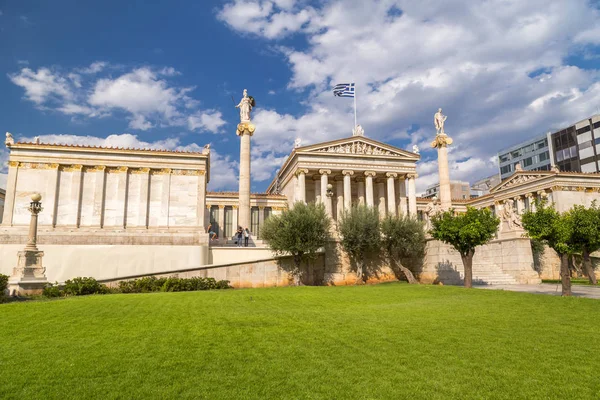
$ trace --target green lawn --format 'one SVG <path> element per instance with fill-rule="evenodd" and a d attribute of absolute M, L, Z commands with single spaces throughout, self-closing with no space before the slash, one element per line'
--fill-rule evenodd
<path fill-rule="evenodd" d="M 600 301 L 596 300 L 441 286 L 412 286 L 396 283 L 358 287 L 310 287 L 171 293 L 108 295 L 0 305 L 0 398 L 30 399 L 193 398 L 222 399 L 299 399 L 454 398 L 551 399 L 600 398 Z"/>

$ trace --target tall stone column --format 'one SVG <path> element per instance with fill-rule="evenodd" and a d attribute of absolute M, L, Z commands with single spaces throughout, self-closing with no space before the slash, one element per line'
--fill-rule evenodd
<path fill-rule="evenodd" d="M 529 209 L 531 212 L 535 212 L 536 210 L 535 201 L 535 197 L 533 193 L 529 193 L 525 195 L 528 200 Z"/>
<path fill-rule="evenodd" d="M 337 180 L 336 183 L 336 219 L 339 220 L 344 210 L 344 190 L 343 181 L 341 180 Z"/>
<path fill-rule="evenodd" d="M 321 199 L 325 206 L 326 211 L 329 216 L 332 216 L 332 200 L 330 196 L 327 196 L 328 176 L 331 172 L 331 170 L 321 169 L 319 171 L 320 175 L 321 173 L 320 185 Z"/>
<path fill-rule="evenodd" d="M 378 194 L 378 209 L 380 217 L 384 218 L 386 214 L 386 210 L 385 195 L 386 197 L 385 188 L 385 183 L 382 181 L 376 183 L 377 190 Z"/>
<path fill-rule="evenodd" d="M 369 207 L 373 207 L 374 205 L 373 177 L 377 174 L 373 171 L 365 171 L 366 195 L 366 205 Z"/>
<path fill-rule="evenodd" d="M 297 176 L 298 188 L 298 196 L 297 201 L 301 202 L 306 203 L 306 190 L 305 183 L 306 173 L 308 173 L 308 169 L 306 169 L 301 168 L 296 171 Z"/>
<path fill-rule="evenodd" d="M 249 122 L 242 122 L 237 125 L 236 134 L 241 137 L 240 154 L 239 192 L 239 224 L 245 227 L 250 226 L 250 201 L 251 161 L 251 137 L 255 130 L 255 126 Z"/>
<path fill-rule="evenodd" d="M 232 207 L 232 228 L 235 232 L 237 229 L 239 225 L 240 227 L 240 224 L 238 222 L 238 206 L 234 205 Z"/>
<path fill-rule="evenodd" d="M 398 179 L 399 191 L 398 189 L 399 197 L 399 213 L 403 215 L 407 215 L 408 210 L 407 206 L 406 187 L 405 176 L 401 174 Z"/>
<path fill-rule="evenodd" d="M 225 238 L 225 217 L 224 208 L 225 206 L 219 203 L 218 207 L 219 211 L 218 218 L 218 226 L 219 224 L 218 235 L 219 239 L 226 242 L 227 238 L 226 236 Z"/>
<path fill-rule="evenodd" d="M 9 161 L 8 166 L 8 175 L 7 182 L 6 195 L 4 207 L 4 211 L 2 223 L 3 226 L 12 226 L 14 211 L 15 198 L 16 194 L 17 178 L 18 174 L 19 162 L 13 161 Z"/>
<path fill-rule="evenodd" d="M 523 195 L 522 197 L 521 195 L 517 197 L 517 212 L 519 215 L 525 212 L 524 201 Z"/>
<path fill-rule="evenodd" d="M 387 181 L 387 196 L 388 214 L 395 216 L 397 211 L 396 208 L 396 201 L 395 188 L 394 181 L 397 176 L 397 173 L 386 173 Z"/>
<path fill-rule="evenodd" d="M 447 210 L 451 208 L 451 193 L 449 171 L 447 146 L 453 143 L 452 139 L 444 133 L 439 133 L 431 144 L 431 148 L 437 148 L 438 152 L 438 167 L 440 188 L 439 193 L 441 209 L 443 210 Z"/>
<path fill-rule="evenodd" d="M 344 176 L 343 185 L 344 183 L 344 206 L 345 210 L 350 210 L 351 206 L 352 206 L 351 193 L 351 177 L 354 173 L 354 171 L 350 170 L 343 170 L 342 173 Z"/>
<path fill-rule="evenodd" d="M 408 209 L 409 215 L 414 216 L 418 215 L 417 214 L 416 191 L 415 180 L 418 174 L 407 174 L 408 182 Z"/>

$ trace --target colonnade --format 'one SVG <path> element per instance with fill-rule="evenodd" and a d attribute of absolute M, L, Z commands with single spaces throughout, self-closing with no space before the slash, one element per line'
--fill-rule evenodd
<path fill-rule="evenodd" d="M 336 171 L 329 169 L 320 169 L 312 171 L 306 168 L 297 168 L 296 173 L 296 184 L 294 194 L 294 201 L 307 202 L 307 176 L 314 181 L 314 202 L 323 203 L 327 212 L 332 217 L 334 213 L 339 216 L 344 210 L 349 210 L 354 203 L 365 204 L 370 207 L 377 207 L 382 216 L 388 214 L 393 215 L 409 213 L 416 216 L 417 210 L 415 181 L 417 176 L 415 173 L 379 172 L 368 170 L 361 171 L 345 169 Z M 333 205 L 334 200 L 337 205 L 334 209 Z M 327 189 L 331 183 L 331 189 Z"/>

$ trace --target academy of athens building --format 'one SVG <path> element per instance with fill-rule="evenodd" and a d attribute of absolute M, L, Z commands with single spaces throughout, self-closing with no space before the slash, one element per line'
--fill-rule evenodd
<path fill-rule="evenodd" d="M 39 215 L 38 241 L 48 282 L 61 281 L 79 276 L 91 276 L 106 282 L 148 275 L 206 276 L 230 280 L 235 287 L 288 285 L 292 279 L 282 266 L 287 260 L 276 259 L 261 240 L 260 231 L 264 221 L 299 202 L 322 202 L 334 225 L 344 210 L 356 203 L 377 207 L 381 215 L 413 214 L 427 223 L 434 206 L 431 199 L 417 198 L 415 188 L 416 168 L 420 155 L 359 135 L 293 148 L 265 193 L 250 194 L 247 218 L 239 211 L 244 205 L 239 192 L 207 192 L 207 185 L 211 178 L 209 145 L 199 152 L 112 148 L 41 143 L 22 143 L 6 140 L 9 151 L 8 176 L 0 235 L 0 272 L 11 276 L 19 253 L 27 241 L 30 218 L 28 207 L 33 193 L 41 193 L 43 210 Z M 483 196 L 469 200 L 452 200 L 452 208 L 460 212 L 468 206 L 489 208 L 503 220 L 496 238 L 475 252 L 473 281 L 483 283 L 533 283 L 558 274 L 558 260 L 547 252 L 541 261 L 534 259 L 529 239 L 523 237 L 519 215 L 542 198 L 554 203 L 559 211 L 565 211 L 575 204 L 589 204 L 600 197 L 600 174 L 563 173 L 554 171 L 518 171 Z M 462 277 L 462 263 L 457 252 L 445 244 L 429 239 L 425 258 L 410 266 L 422 282 L 460 283 Z M 333 256 L 326 250 L 311 268 L 319 269 L 326 282 L 332 284 L 354 284 L 355 274 L 344 256 Z M 238 225 L 247 225 L 253 234 L 252 247 L 234 247 L 231 239 Z M 237 135 L 250 137 L 254 129 L 240 123 Z M 374 280 L 396 279 L 391 270 L 385 268 Z M 210 223 L 219 240 L 210 241 L 207 231 Z M 337 240 L 333 231 L 333 249 Z"/>

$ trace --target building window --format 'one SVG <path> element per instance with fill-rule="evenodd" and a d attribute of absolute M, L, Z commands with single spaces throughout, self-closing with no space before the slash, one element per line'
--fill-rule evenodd
<path fill-rule="evenodd" d="M 523 160 L 523 167 L 528 167 L 532 165 L 533 163 L 532 157 L 530 157 Z"/>
<path fill-rule="evenodd" d="M 536 145 L 537 149 L 539 150 L 544 148 L 548 146 L 547 141 L 547 139 L 545 139 L 545 140 L 537 142 Z"/>
<path fill-rule="evenodd" d="M 576 132 L 578 135 L 589 131 L 591 130 L 591 128 L 588 124 L 588 126 L 586 126 L 577 130 Z"/>
<path fill-rule="evenodd" d="M 520 149 L 512 152 L 511 151 L 511 156 L 513 159 L 516 158 L 520 157 L 522 154 L 521 150 Z"/>
<path fill-rule="evenodd" d="M 587 148 L 592 147 L 592 142 L 591 140 L 580 144 L 579 147 L 580 150 L 586 149 Z"/>
<path fill-rule="evenodd" d="M 499 157 L 499 159 L 501 163 L 506 162 L 510 160 L 510 155 L 508 154 L 504 154 Z"/>
<path fill-rule="evenodd" d="M 534 151 L 534 144 L 530 144 L 532 145 L 528 145 L 523 148 L 523 153 L 528 153 Z"/>
<path fill-rule="evenodd" d="M 508 173 L 511 172 L 511 167 L 512 166 L 509 165 L 501 167 L 501 174 L 503 174 L 503 175 Z"/>
<path fill-rule="evenodd" d="M 546 152 L 539 154 L 539 160 L 540 162 L 545 161 L 549 159 L 549 151 L 546 151 Z"/>

